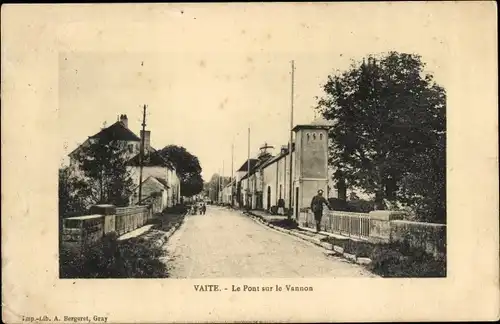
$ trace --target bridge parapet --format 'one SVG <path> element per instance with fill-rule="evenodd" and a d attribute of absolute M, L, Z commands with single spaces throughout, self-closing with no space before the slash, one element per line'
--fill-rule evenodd
<path fill-rule="evenodd" d="M 71 250 L 80 250 L 85 247 L 93 245 L 103 238 L 106 234 L 114 233 L 121 235 L 134 230 L 146 224 L 152 217 L 152 210 L 147 206 L 139 205 L 141 206 L 118 207 L 111 205 L 95 205 L 90 208 L 90 215 L 65 218 L 63 221 L 63 227 L 62 232 L 63 236 L 62 241 L 63 246 Z"/>
<path fill-rule="evenodd" d="M 403 220 L 405 213 L 398 211 L 373 211 L 369 213 L 360 213 L 324 210 L 321 225 L 321 230 L 329 233 L 338 234 L 348 237 L 364 240 L 371 243 L 397 243 L 406 244 L 411 247 L 422 248 L 427 252 L 436 257 L 442 257 L 446 252 L 446 225 L 440 224 L 407 221 Z M 297 219 L 299 226 L 315 229 L 316 225 L 313 215 L 309 208 L 302 208 Z"/>

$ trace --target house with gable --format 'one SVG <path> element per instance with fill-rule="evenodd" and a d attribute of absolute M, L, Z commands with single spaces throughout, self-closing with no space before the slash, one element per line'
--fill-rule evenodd
<path fill-rule="evenodd" d="M 249 170 L 248 166 L 250 165 L 250 170 L 252 170 L 257 163 L 259 159 L 251 158 L 243 163 L 239 169 L 235 172 L 236 194 L 235 198 L 237 204 L 241 207 L 246 206 L 249 200 L 248 189 L 247 181 L 242 181 L 244 178 L 245 180 Z"/>
<path fill-rule="evenodd" d="M 181 196 L 180 193 L 180 179 L 173 164 L 161 155 L 161 153 L 150 145 L 150 131 L 145 131 L 145 135 L 141 130 L 141 137 L 144 136 L 144 150 L 142 174 L 143 184 L 142 186 L 141 201 L 139 201 L 140 162 L 140 152 L 127 161 L 127 168 L 133 180 L 137 185 L 134 189 L 132 194 L 129 199 L 131 205 L 135 204 L 148 202 L 152 201 L 161 200 L 159 207 L 160 211 L 168 207 L 172 207 L 180 203 Z"/>
<path fill-rule="evenodd" d="M 180 179 L 172 163 L 161 156 L 161 154 L 150 145 L 151 131 L 140 131 L 140 137 L 138 136 L 128 128 L 128 119 L 126 115 L 120 115 L 119 120 L 110 126 L 102 129 L 97 133 L 89 137 L 79 146 L 69 154 L 71 170 L 77 175 L 82 175 L 78 165 L 77 158 L 83 148 L 91 144 L 95 141 L 103 139 L 115 142 L 122 148 L 121 153 L 126 162 L 127 171 L 129 172 L 135 186 L 129 200 L 129 205 L 142 204 L 147 204 L 152 206 L 154 212 L 160 212 L 166 208 L 180 203 Z M 140 174 L 140 151 L 142 139 L 144 139 L 144 148 L 142 193 L 141 202 L 138 197 Z"/>

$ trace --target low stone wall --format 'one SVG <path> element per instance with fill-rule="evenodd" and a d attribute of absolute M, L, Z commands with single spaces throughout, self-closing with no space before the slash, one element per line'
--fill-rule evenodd
<path fill-rule="evenodd" d="M 440 258 L 444 258 L 446 251 L 446 225 L 440 224 L 417 222 L 398 220 L 390 221 L 390 242 L 399 242 L 414 247 L 421 248 L 435 257 Z"/>
<path fill-rule="evenodd" d="M 412 248 L 421 248 L 435 257 L 443 258 L 446 253 L 446 225 L 420 222 L 414 222 L 402 220 L 404 213 L 397 211 L 373 211 L 369 213 L 357 213 L 325 210 L 321 222 L 321 230 L 327 232 L 360 239 L 372 243 L 398 243 L 405 244 Z M 316 226 L 313 214 L 307 207 L 300 211 L 297 222 L 300 227 L 316 229 Z"/>
<path fill-rule="evenodd" d="M 75 251 L 91 245 L 101 240 L 104 235 L 114 232 L 118 235 L 122 235 L 126 233 L 134 230 L 146 224 L 152 217 L 152 210 L 146 206 L 134 206 L 117 208 L 112 205 L 97 205 L 90 208 L 91 215 L 80 216 L 63 219 L 62 242 L 64 248 Z"/>

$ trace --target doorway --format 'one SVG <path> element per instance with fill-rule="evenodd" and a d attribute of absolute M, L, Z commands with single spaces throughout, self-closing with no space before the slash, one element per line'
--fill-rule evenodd
<path fill-rule="evenodd" d="M 272 187 L 268 186 L 267 191 L 267 210 L 270 210 L 271 206 L 271 188 Z"/>
<path fill-rule="evenodd" d="M 299 217 L 299 187 L 296 187 L 295 198 L 295 219 L 298 219 Z"/>

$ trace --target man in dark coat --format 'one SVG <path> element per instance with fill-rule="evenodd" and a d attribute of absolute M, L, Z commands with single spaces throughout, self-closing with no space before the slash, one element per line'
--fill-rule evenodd
<path fill-rule="evenodd" d="M 316 229 L 318 233 L 320 230 L 321 219 L 323 214 L 323 204 L 325 204 L 330 210 L 332 209 L 328 202 L 323 196 L 323 190 L 319 189 L 321 190 L 318 190 L 318 194 L 312 198 L 311 205 L 311 210 L 313 213 L 315 218 L 316 224 Z"/>

